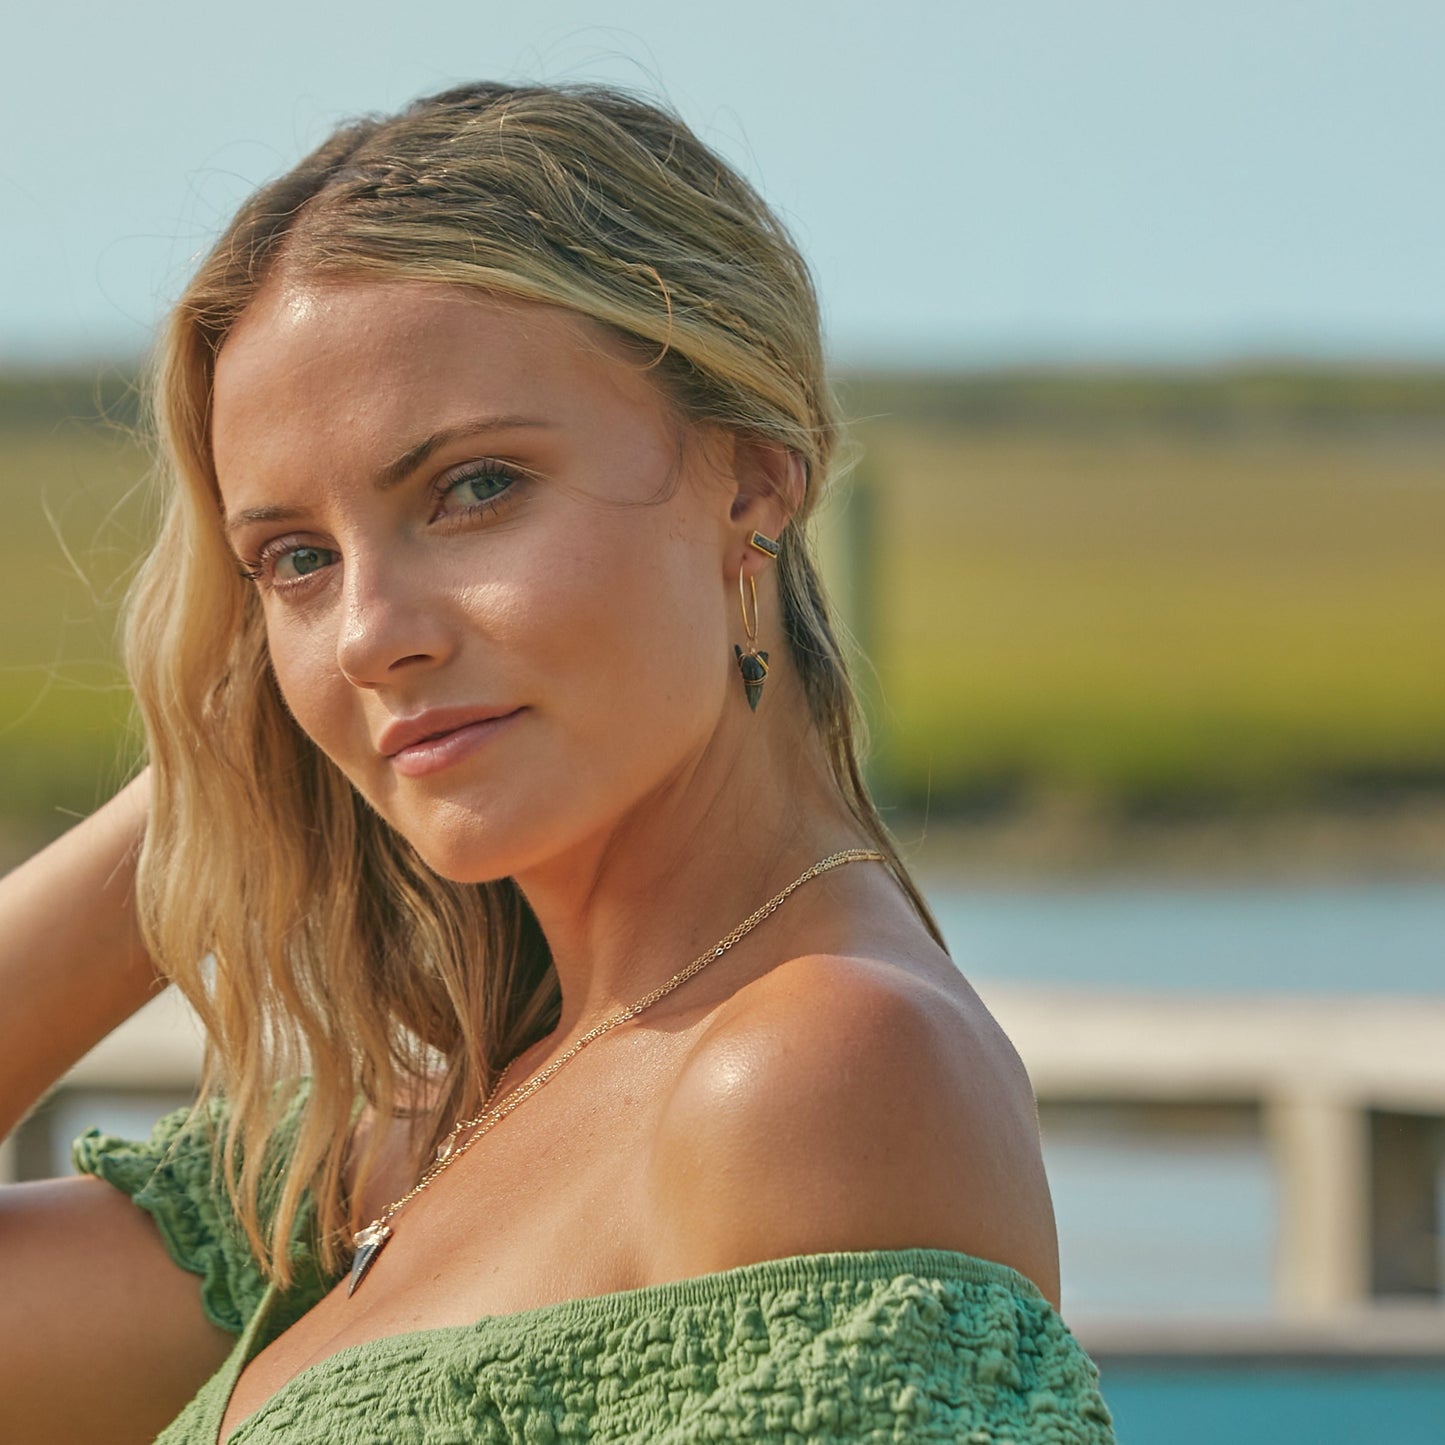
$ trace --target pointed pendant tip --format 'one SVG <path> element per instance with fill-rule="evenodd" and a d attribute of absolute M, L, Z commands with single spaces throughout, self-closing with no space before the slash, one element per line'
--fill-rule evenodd
<path fill-rule="evenodd" d="M 374 1224 L 360 1231 L 354 1238 L 357 1246 L 351 1267 L 347 1293 L 349 1297 L 354 1294 L 392 1233 L 390 1226 Z"/>

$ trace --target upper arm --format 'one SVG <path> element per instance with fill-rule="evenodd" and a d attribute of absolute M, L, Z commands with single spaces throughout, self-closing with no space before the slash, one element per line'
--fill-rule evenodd
<path fill-rule="evenodd" d="M 153 1219 L 116 1188 L 94 1178 L 74 1178 L 0 1187 L 0 1439 L 48 1442 L 150 1442 L 226 1358 L 235 1340 L 204 1318 L 198 1278 L 172 1261 Z"/>
<path fill-rule="evenodd" d="M 1057 1246 L 1031 1088 L 1007 1040 L 987 1018 L 969 1019 L 954 1001 L 864 961 L 829 957 L 789 964 L 790 976 L 719 1021 L 698 1045 L 668 1103 L 650 1161 L 656 1267 L 670 1277 L 710 1272 L 760 1259 L 818 1252 L 926 1247 L 956 1251 L 1002 1262 L 1026 1274 L 1057 1305 Z"/>

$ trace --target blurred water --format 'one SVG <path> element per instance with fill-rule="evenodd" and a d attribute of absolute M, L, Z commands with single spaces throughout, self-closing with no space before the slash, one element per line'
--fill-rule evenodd
<path fill-rule="evenodd" d="M 1147 886 L 972 888 L 936 885 L 927 890 L 956 961 L 984 990 L 993 982 L 1185 992 L 1445 993 L 1445 885 L 1363 882 L 1340 886 Z M 1276 1182 L 1268 1152 L 1257 1128 L 1200 1137 L 1142 1129 L 1131 1136 L 1097 1124 L 1065 1128 L 1045 1117 L 1044 1149 L 1058 1221 L 1066 1315 L 1269 1314 L 1276 1247 Z"/>
<path fill-rule="evenodd" d="M 1062 1300 L 1066 1318 L 1268 1315 L 1271 1311 L 1276 1235 L 1275 1175 L 1261 1136 L 1212 1138 L 1173 1134 L 1122 1140 L 1105 1130 L 1053 1132 L 1044 1127 L 1044 1155 L 1058 1226 Z"/>
<path fill-rule="evenodd" d="M 1418 993 L 1445 993 L 1445 884 L 1355 883 L 1341 886 L 1182 887 L 1116 886 L 1071 889 L 1063 887 L 988 890 L 936 885 L 926 889 L 956 961 L 971 979 L 1188 991 L 1300 991 Z"/>
<path fill-rule="evenodd" d="M 961 968 L 977 980 L 1181 991 L 1445 992 L 1445 885 L 1360 883 L 1341 887 L 1147 887 L 976 889 L 933 887 L 928 892 Z M 1276 1177 L 1257 1123 L 1178 1134 L 1155 1128 L 1112 1128 L 1095 1116 L 1068 1119 L 1057 1111 L 1044 1117 L 1044 1150 L 1058 1222 L 1066 1318 L 1269 1314 L 1276 1248 Z M 181 1101 L 144 1098 L 110 1100 L 76 1096 L 56 1123 L 53 1168 L 65 1170 L 69 1139 L 93 1123 L 126 1135 L 144 1135 L 155 1116 Z M 1295 1409 L 1309 1392 L 1298 1380 L 1234 1381 L 1260 1410 Z M 1121 1432 L 1120 1441 L 1182 1439 L 1142 1428 L 1165 1381 L 1156 1373 L 1128 1385 L 1130 1410 L 1141 1410 L 1139 1433 Z M 1230 1409 L 1247 1407 L 1215 1380 Z M 1256 1438 L 1231 1431 L 1207 1438 Z M 1305 1430 L 1276 1438 L 1316 1438 Z"/>
<path fill-rule="evenodd" d="M 1317 1368 L 1254 1365 L 1217 1368 L 1163 1367 L 1125 1367 L 1101 1372 L 1101 1390 L 1113 1414 L 1119 1445 L 1342 1445 L 1440 1445 L 1445 1439 L 1445 1366 L 1425 1364 L 1415 1367 L 1334 1362 Z"/>

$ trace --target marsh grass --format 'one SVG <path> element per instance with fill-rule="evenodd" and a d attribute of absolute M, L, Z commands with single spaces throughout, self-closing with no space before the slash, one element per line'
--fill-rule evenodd
<path fill-rule="evenodd" d="M 880 680 L 881 766 L 892 790 L 907 801 L 941 804 L 1064 789 L 1129 809 L 1290 805 L 1338 791 L 1445 786 L 1445 425 L 1437 446 L 1374 428 L 1355 436 L 1298 430 L 1202 437 L 1153 428 L 1051 433 L 879 421 L 864 428 L 879 521 L 874 654 Z"/>
<path fill-rule="evenodd" d="M 877 675 L 865 680 L 877 746 L 875 780 L 897 806 L 977 813 L 1062 797 L 1107 815 L 1294 808 L 1345 795 L 1445 793 L 1445 375 L 1207 373 L 1190 378 L 1108 375 L 858 379 L 845 393 L 866 455 L 851 490 L 824 521 L 824 564 L 844 593 L 873 599 L 861 626 Z M 136 757 L 114 640 L 119 599 L 147 533 L 146 454 L 134 436 L 128 378 L 0 377 L 0 814 L 8 830 L 48 836 L 110 792 Z M 872 521 L 866 587 L 847 587 L 840 534 L 866 500 Z"/>
<path fill-rule="evenodd" d="M 129 700 L 117 658 L 116 631 L 120 600 L 147 531 L 141 484 L 147 464 L 143 448 L 121 426 L 43 417 L 0 425 L 0 497 L 5 521 L 0 528 L 0 816 L 24 833 L 48 834 L 60 831 L 73 816 L 95 807 L 126 775 L 136 756 Z"/>

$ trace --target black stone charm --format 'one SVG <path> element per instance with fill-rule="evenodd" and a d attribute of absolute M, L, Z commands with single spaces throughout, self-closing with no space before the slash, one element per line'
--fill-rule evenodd
<path fill-rule="evenodd" d="M 356 1251 L 351 1268 L 348 1289 L 348 1297 L 352 1296 L 392 1234 L 390 1226 L 375 1221 L 361 1230 L 354 1237 Z"/>
<path fill-rule="evenodd" d="M 746 690 L 747 700 L 751 710 L 756 711 L 768 671 L 768 653 L 751 650 L 745 655 L 739 646 L 735 645 L 735 653 Z"/>

